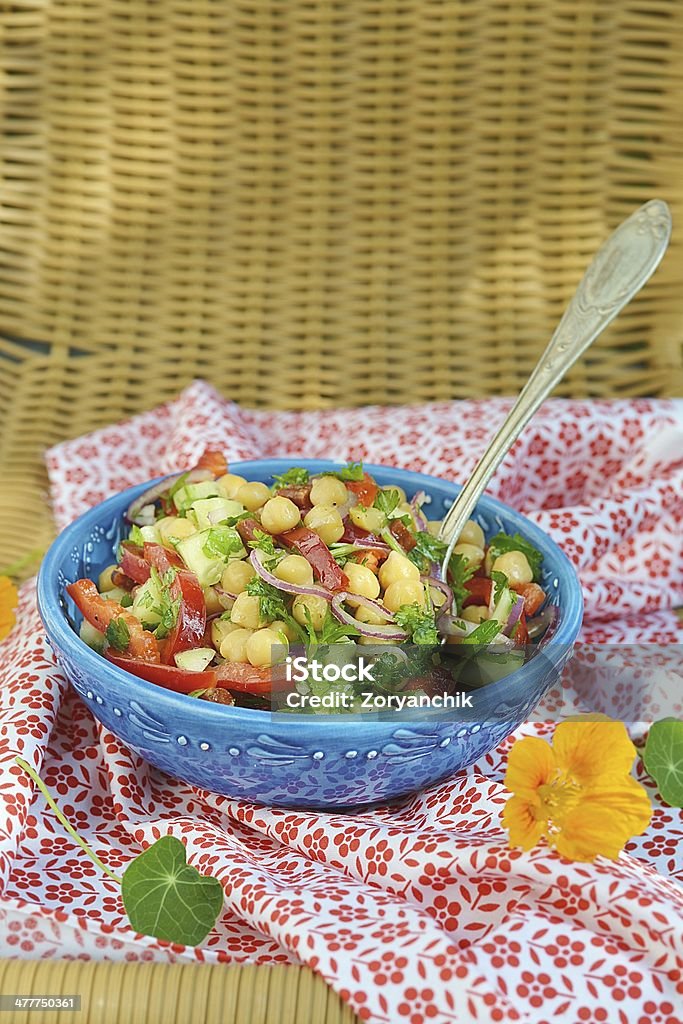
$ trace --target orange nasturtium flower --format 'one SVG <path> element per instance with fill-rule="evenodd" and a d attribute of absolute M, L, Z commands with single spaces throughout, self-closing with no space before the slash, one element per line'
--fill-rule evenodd
<path fill-rule="evenodd" d="M 552 746 L 542 738 L 528 737 L 516 741 L 509 754 L 505 785 L 513 794 L 504 808 L 503 823 L 509 833 L 510 845 L 529 850 L 543 838 L 565 858 L 575 861 L 592 861 L 598 854 L 615 860 L 629 838 L 643 832 L 651 819 L 651 807 L 646 791 L 630 774 L 636 752 L 623 723 L 614 721 L 593 721 L 587 719 L 562 722 L 555 730 Z"/>
<path fill-rule="evenodd" d="M 15 613 L 18 602 L 18 593 L 16 588 L 8 576 L 0 576 L 0 642 L 9 635 L 16 621 L 16 617 Z"/>

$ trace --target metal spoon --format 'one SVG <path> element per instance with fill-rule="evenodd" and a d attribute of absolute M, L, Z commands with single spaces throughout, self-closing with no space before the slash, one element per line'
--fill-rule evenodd
<path fill-rule="evenodd" d="M 449 545 L 442 566 L 442 578 L 447 579 L 447 567 L 455 544 L 491 477 L 533 414 L 575 362 L 639 291 L 657 268 L 669 243 L 672 217 L 665 201 L 655 199 L 643 205 L 619 226 L 600 248 L 584 274 L 549 343 L 505 421 L 491 442 L 443 521 L 438 537 Z"/>

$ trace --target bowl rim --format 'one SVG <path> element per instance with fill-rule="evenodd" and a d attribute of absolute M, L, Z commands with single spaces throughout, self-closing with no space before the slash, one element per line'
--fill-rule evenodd
<path fill-rule="evenodd" d="M 106 661 L 86 644 L 69 625 L 61 610 L 56 568 L 65 554 L 75 543 L 73 537 L 85 526 L 96 525 L 103 512 L 126 507 L 140 492 L 173 474 L 164 474 L 114 494 L 86 511 L 60 531 L 43 558 L 37 578 L 37 601 L 39 613 L 51 644 L 65 648 L 74 660 L 82 663 L 88 672 L 101 673 L 103 665 L 124 688 L 132 683 L 144 694 L 155 695 L 180 712 L 201 713 L 203 720 L 246 722 L 257 728 L 272 723 L 275 712 L 195 701 L 193 705 L 185 702 L 186 695 L 144 680 Z M 576 570 L 566 554 L 552 538 L 523 514 L 486 493 L 476 505 L 483 511 L 519 519 L 521 533 L 544 552 L 546 548 L 558 562 L 569 588 L 569 599 L 565 604 L 564 615 L 546 651 L 571 649 L 583 621 L 583 594 Z M 292 713 L 277 714 L 278 727 L 299 728 L 303 723 L 314 724 L 327 731 L 337 730 L 348 722 L 363 732 L 376 731 L 378 726 L 388 723 L 398 727 L 409 722 L 400 712 L 392 712 L 380 719 L 373 715 L 332 714 L 316 715 Z M 336 459 L 310 459 L 294 456 L 235 460 L 230 462 L 230 472 L 239 472 L 266 466 L 265 475 L 270 476 L 295 464 L 314 471 L 343 466 L 346 462 Z M 380 464 L 363 462 L 364 469 L 371 473 L 395 474 L 400 485 L 420 491 L 426 482 L 453 489 L 453 496 L 457 495 L 462 485 L 437 476 Z M 512 685 L 531 663 L 526 663 L 508 676 L 489 684 L 485 688 L 494 698 Z M 431 712 L 422 722 L 435 723 L 446 720 L 446 713 Z"/>

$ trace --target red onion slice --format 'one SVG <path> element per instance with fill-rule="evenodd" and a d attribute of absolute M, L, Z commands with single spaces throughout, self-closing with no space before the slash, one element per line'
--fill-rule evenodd
<path fill-rule="evenodd" d="M 443 616 L 449 612 L 453 605 L 453 592 L 449 585 L 434 576 L 429 576 L 424 579 L 424 583 L 442 593 L 445 597 L 445 601 L 443 605 L 437 609 L 439 617 Z"/>
<path fill-rule="evenodd" d="M 352 543 L 360 549 L 373 549 L 388 553 L 393 549 L 385 542 L 381 540 L 372 540 L 373 535 L 371 534 L 366 537 L 362 537 L 355 539 Z"/>
<path fill-rule="evenodd" d="M 505 626 L 502 632 L 509 636 L 511 631 L 520 619 L 524 608 L 524 598 L 522 595 L 518 595 L 509 615 Z"/>
<path fill-rule="evenodd" d="M 389 619 L 393 619 L 393 615 L 379 603 L 368 598 L 342 591 L 334 595 L 331 604 L 331 609 L 336 618 L 343 624 L 353 626 L 363 636 L 380 640 L 394 640 L 398 642 L 407 640 L 407 635 L 398 626 L 389 624 L 385 625 L 378 625 L 363 623 L 358 620 L 343 607 L 344 600 L 352 599 L 362 606 L 368 608 Z"/>
<path fill-rule="evenodd" d="M 415 523 L 419 531 L 426 532 L 428 528 L 427 520 L 421 509 L 421 505 L 424 501 L 426 497 L 426 493 L 420 489 L 410 501 L 410 505 Z"/>
<path fill-rule="evenodd" d="M 531 641 L 544 635 L 544 639 L 549 639 L 552 634 L 558 618 L 558 608 L 554 605 L 549 605 L 533 618 L 527 621 L 527 626 Z"/>
<path fill-rule="evenodd" d="M 290 594 L 318 597 L 321 597 L 327 601 L 332 600 L 332 593 L 324 587 L 317 585 L 304 586 L 294 584 L 280 579 L 266 569 L 262 562 L 264 552 L 256 548 L 251 550 L 250 561 L 259 577 L 277 589 Z"/>
<path fill-rule="evenodd" d="M 213 474 L 207 469 L 194 469 L 187 472 L 176 473 L 166 477 L 151 487 L 133 501 L 126 511 L 125 516 L 128 521 L 139 526 L 148 525 L 153 525 L 155 520 L 154 511 L 155 503 L 181 478 L 186 477 L 188 483 L 200 482 L 214 479 Z M 151 509 L 151 518 L 148 510 Z"/>

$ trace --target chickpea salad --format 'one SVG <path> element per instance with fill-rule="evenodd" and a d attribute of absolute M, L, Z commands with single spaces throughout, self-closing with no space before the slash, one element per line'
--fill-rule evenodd
<path fill-rule="evenodd" d="M 223 454 L 209 448 L 192 470 L 167 478 L 149 489 L 127 509 L 128 536 L 118 546 L 117 560 L 101 573 L 97 582 L 82 578 L 65 588 L 83 616 L 80 637 L 112 663 L 148 681 L 209 702 L 263 708 L 272 707 L 272 694 L 294 688 L 283 670 L 284 653 L 298 645 L 407 645 L 421 651 L 489 650 L 506 655 L 506 673 L 524 662 L 529 644 L 551 625 L 553 608 L 542 610 L 547 597 L 539 583 L 542 555 L 521 536 L 499 533 L 487 542 L 480 526 L 473 519 L 465 525 L 443 577 L 441 569 L 447 546 L 438 536 L 440 522 L 428 519 L 429 501 L 422 491 L 409 499 L 399 486 L 380 486 L 359 462 L 314 475 L 295 465 L 268 485 L 230 472 Z M 492 673 L 479 681 L 501 677 Z"/>

